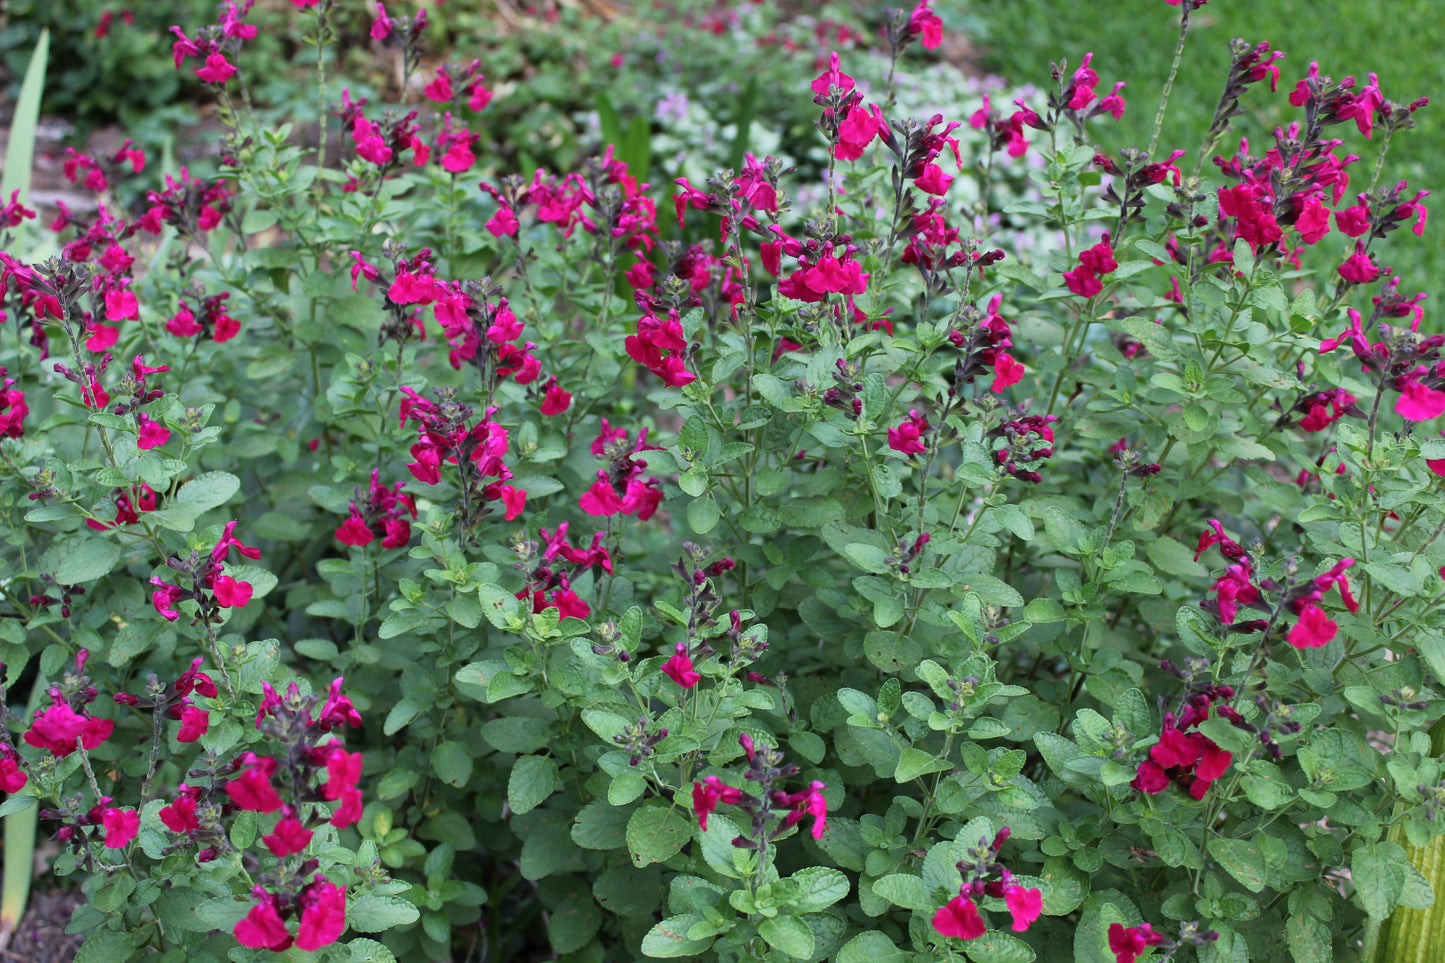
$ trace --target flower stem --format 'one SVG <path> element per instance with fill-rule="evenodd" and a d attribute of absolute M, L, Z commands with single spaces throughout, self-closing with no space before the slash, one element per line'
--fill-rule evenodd
<path fill-rule="evenodd" d="M 1189 20 L 1191 9 L 1190 0 L 1186 0 L 1181 5 L 1181 16 L 1178 37 L 1170 71 L 1162 92 L 1159 106 L 1156 114 L 1153 131 L 1148 149 L 1149 158 L 1152 159 L 1158 143 L 1167 106 L 1181 61 L 1187 33 L 1189 28 Z"/>

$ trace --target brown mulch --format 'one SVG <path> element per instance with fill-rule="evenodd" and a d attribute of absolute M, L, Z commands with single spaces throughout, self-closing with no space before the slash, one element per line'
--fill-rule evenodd
<path fill-rule="evenodd" d="M 33 892 L 26 912 L 10 939 L 7 947 L 0 951 L 0 963 L 71 963 L 84 941 L 82 936 L 65 934 L 73 910 L 83 900 L 77 889 L 46 892 Z"/>

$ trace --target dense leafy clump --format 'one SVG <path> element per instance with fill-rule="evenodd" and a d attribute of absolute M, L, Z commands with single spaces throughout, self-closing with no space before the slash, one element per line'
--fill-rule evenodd
<path fill-rule="evenodd" d="M 1088 52 L 1013 95 L 991 83 L 910 117 L 922 76 L 909 59 L 943 44 L 947 25 L 927 0 L 872 27 L 786 21 L 754 5 L 687 4 L 675 19 L 621 20 L 598 35 L 635 38 L 609 65 L 646 74 L 688 48 L 711 80 L 650 105 L 602 95 L 552 60 L 520 84 L 485 56 L 435 57 L 457 11 L 294 0 L 175 25 L 166 67 L 215 98 L 228 131 L 207 168 L 161 161 L 140 142 L 64 158 L 65 175 L 98 205 L 40 220 L 17 193 L 0 212 L 0 657 L 5 662 L 0 814 L 58 840 L 54 869 L 86 890 L 72 924 L 92 955 L 170 961 L 528 959 L 1112 961 L 1398 959 L 1429 941 L 1440 823 L 1442 622 L 1445 335 L 1431 335 L 1421 292 L 1387 267 L 1397 244 L 1424 229 L 1426 193 L 1386 175 L 1385 148 L 1426 107 L 1314 63 L 1287 74 L 1267 43 L 1235 41 L 1219 107 L 1191 144 L 1160 143 L 1171 78 L 1148 145 L 1096 147 L 1143 98 Z M 270 124 L 255 51 L 285 42 L 318 68 L 304 123 Z M 1262 101 L 1290 120 L 1235 146 L 1234 125 Z M 398 73 L 352 84 L 334 74 L 369 48 Z M 765 51 L 715 69 L 707 36 Z M 1158 10 L 1177 20 L 1178 68 L 1200 0 Z"/>

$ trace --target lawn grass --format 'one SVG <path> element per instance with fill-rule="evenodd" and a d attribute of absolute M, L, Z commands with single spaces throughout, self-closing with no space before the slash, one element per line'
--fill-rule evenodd
<path fill-rule="evenodd" d="M 1385 98 L 1402 104 L 1427 95 L 1434 103 L 1417 114 L 1417 128 L 1400 134 L 1391 142 L 1381 184 L 1407 179 L 1411 188 L 1435 190 L 1434 209 L 1445 196 L 1445 58 L 1445 20 L 1439 0 L 1393 0 L 1377 4 L 1348 3 L 1343 0 L 1216 0 L 1195 12 L 1179 75 L 1163 126 L 1160 149 L 1186 148 L 1191 163 L 1214 110 L 1229 65 L 1228 41 L 1236 36 L 1286 51 L 1278 93 L 1270 94 L 1267 84 L 1255 86 L 1242 101 L 1250 115 L 1236 119 L 1237 130 L 1250 138 L 1253 154 L 1267 147 L 1272 129 L 1301 115 L 1287 103 L 1287 94 L 1314 59 L 1322 72 L 1338 79 L 1353 73 L 1363 86 L 1367 73 L 1376 72 Z M 953 23 L 975 32 L 986 68 L 1014 82 L 1048 86 L 1050 63 L 1067 56 L 1071 72 L 1084 52 L 1092 50 L 1103 93 L 1124 79 L 1128 111 L 1112 132 L 1105 129 L 1108 121 L 1096 121 L 1095 135 L 1111 147 L 1147 145 L 1177 37 L 1179 9 L 1159 0 L 995 0 L 984 3 L 958 3 Z M 1445 216 L 1431 216 L 1422 239 L 1402 230 L 1379 245 L 1379 263 L 1395 265 L 1407 290 L 1431 289 L 1435 280 L 1445 278 Z M 1380 148 L 1379 134 L 1367 142 L 1351 124 L 1333 128 L 1331 135 L 1345 140 L 1344 151 L 1361 155 L 1350 184 L 1350 194 L 1367 188 Z M 1427 301 L 1427 326 L 1445 331 L 1445 323 L 1431 319 Z"/>

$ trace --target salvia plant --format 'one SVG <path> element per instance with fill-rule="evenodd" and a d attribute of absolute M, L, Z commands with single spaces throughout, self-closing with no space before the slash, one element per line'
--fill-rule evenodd
<path fill-rule="evenodd" d="M 1388 175 L 1386 149 L 1426 104 L 1238 40 L 1211 126 L 1188 145 L 1157 143 L 1198 0 L 1172 0 L 1180 47 L 1149 145 L 1102 150 L 1114 120 L 1146 99 L 1086 52 L 1009 106 L 982 97 L 968 116 L 902 116 L 888 82 L 868 88 L 828 45 L 779 97 L 814 118 L 817 178 L 750 151 L 704 180 L 646 183 L 613 143 L 568 170 L 506 170 L 478 151 L 498 99 L 485 57 L 438 61 L 425 8 L 296 0 L 287 12 L 316 57 L 315 139 L 257 123 L 241 52 L 256 36 L 249 0 L 172 27 L 174 68 L 209 88 L 228 127 L 214 176 L 163 162 L 135 145 L 65 158 L 65 174 L 98 203 L 41 225 L 18 194 L 0 212 L 0 559 L 0 657 L 5 662 L 0 815 L 38 820 L 58 873 L 85 891 L 71 923 L 87 961 L 644 959 L 863 961 L 1428 960 L 1438 951 L 1445 637 L 1444 335 L 1430 333 L 1421 282 L 1390 270 L 1391 251 L 1424 224 L 1426 193 Z M 360 18 L 401 79 L 388 97 L 325 76 L 342 22 Z M 883 54 L 894 67 L 943 41 L 943 22 L 927 1 L 887 19 Z M 1272 131 L 1248 126 L 1254 106 L 1275 101 L 1290 119 Z"/>

